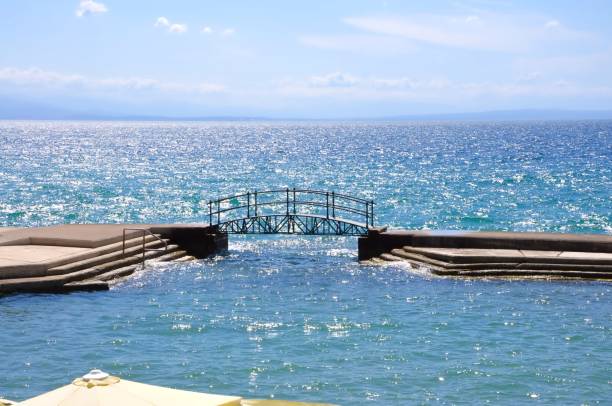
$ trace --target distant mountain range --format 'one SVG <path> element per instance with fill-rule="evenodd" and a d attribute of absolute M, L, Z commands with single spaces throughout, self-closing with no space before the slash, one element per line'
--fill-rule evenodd
<path fill-rule="evenodd" d="M 277 117 L 255 116 L 222 116 L 218 115 L 210 116 L 171 116 L 136 114 L 95 113 L 81 112 L 47 106 L 43 104 L 12 100 L 0 99 L 0 120 L 82 120 L 143 121 L 283 121 L 320 120 L 315 117 Z M 612 120 L 612 110 L 571 110 L 549 109 L 522 109 L 518 110 L 506 110 L 458 113 L 414 114 L 373 117 L 339 117 L 335 119 L 325 119 L 325 121 L 341 121 L 348 120 L 371 121 L 494 121 L 517 120 L 582 120 L 595 119 Z"/>
<path fill-rule="evenodd" d="M 521 109 L 519 110 L 507 110 L 476 112 L 439 114 L 413 115 L 391 116 L 382 119 L 416 121 L 422 120 L 431 121 L 473 121 L 492 120 L 496 121 L 511 120 L 578 120 L 595 119 L 612 120 L 612 110 L 559 110 Z"/>

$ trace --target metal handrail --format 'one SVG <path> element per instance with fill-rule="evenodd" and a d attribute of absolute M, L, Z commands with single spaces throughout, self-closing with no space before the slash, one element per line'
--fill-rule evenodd
<path fill-rule="evenodd" d="M 317 190 L 305 189 L 289 188 L 284 189 L 268 190 L 262 191 L 248 192 L 236 195 L 223 197 L 215 200 L 212 202 L 221 202 L 245 196 L 256 193 L 260 195 L 267 194 L 284 193 L 288 190 L 291 192 L 295 191 L 297 193 L 309 193 L 314 194 L 325 195 L 332 192 Z M 341 198 L 359 203 L 371 202 L 372 201 L 362 198 L 360 198 L 344 194 L 334 192 L 337 198 Z"/>
<path fill-rule="evenodd" d="M 324 202 L 310 201 L 300 201 L 296 200 L 294 205 L 322 208 L 332 207 L 336 210 L 340 211 L 344 211 L 355 214 L 359 214 L 365 216 L 367 213 L 365 209 L 361 210 L 362 209 L 353 208 L 348 206 L 344 206 L 336 204 L 333 206 L 328 205 Z M 211 214 L 221 214 L 232 211 L 247 208 L 249 208 L 249 205 L 241 205 L 222 209 L 215 211 Z M 259 207 L 266 206 L 275 206 L 286 205 L 286 201 L 284 200 L 282 201 L 276 201 L 260 202 L 256 205 Z M 290 199 L 290 206 L 295 202 Z M 335 217 L 334 215 L 329 217 Z"/>
<path fill-rule="evenodd" d="M 123 236 L 122 251 L 122 255 L 125 255 L 126 243 L 126 231 L 137 231 L 142 232 L 142 266 L 144 270 L 145 264 L 145 255 L 147 251 L 162 251 L 167 252 L 168 248 L 167 242 L 160 238 L 156 235 L 151 232 L 150 230 L 141 228 L 123 228 Z M 145 240 L 146 235 L 150 235 L 152 236 L 164 245 L 163 249 L 150 248 L 146 248 L 145 245 L 146 241 Z"/>
<path fill-rule="evenodd" d="M 222 224 L 221 215 L 229 212 L 246 209 L 246 218 L 259 217 L 258 211 L 259 207 L 274 206 L 284 207 L 287 215 L 297 215 L 297 206 L 302 206 L 326 209 L 325 218 L 336 218 L 337 211 L 364 217 L 366 227 L 374 227 L 374 201 L 339 193 L 306 189 L 286 188 L 284 189 L 248 192 L 209 201 L 209 225 Z M 283 194 L 282 200 L 258 200 L 259 195 Z M 300 194 L 311 195 L 303 200 L 298 199 Z M 324 200 L 318 200 L 313 195 L 324 197 Z M 221 207 L 226 205 L 228 201 L 231 207 Z"/>

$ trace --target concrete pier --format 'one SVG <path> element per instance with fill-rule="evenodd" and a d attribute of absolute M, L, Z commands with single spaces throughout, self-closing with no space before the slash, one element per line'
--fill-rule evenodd
<path fill-rule="evenodd" d="M 612 236 L 601 234 L 578 234 L 495 232 L 435 231 L 385 230 L 385 228 L 369 229 L 368 235 L 359 239 L 359 260 L 406 261 L 417 267 L 425 267 L 435 274 L 472 277 L 484 276 L 507 277 L 548 277 L 612 279 Z"/>
<path fill-rule="evenodd" d="M 210 225 L 150 224 L 86 224 L 82 225 L 63 225 L 35 228 L 0 228 L 0 293 L 27 292 L 57 292 L 108 289 L 110 281 L 130 275 L 138 269 L 144 261 L 155 259 L 161 261 L 202 258 L 227 249 L 229 235 Z M 432 274 L 470 277 L 546 277 L 612 279 L 612 236 L 542 233 L 387 230 L 383 228 L 369 228 L 367 236 L 358 238 L 359 260 L 388 261 L 406 261 L 417 267 L 426 267 Z"/>
<path fill-rule="evenodd" d="M 143 260 L 182 260 L 190 258 L 203 258 L 227 248 L 227 234 L 217 232 L 217 228 L 204 225 L 157 224 L 85 224 L 81 225 L 62 225 L 34 228 L 0 228 L 0 293 L 25 292 L 59 292 L 75 290 L 89 290 L 108 289 L 108 281 L 129 275 L 141 265 Z"/>

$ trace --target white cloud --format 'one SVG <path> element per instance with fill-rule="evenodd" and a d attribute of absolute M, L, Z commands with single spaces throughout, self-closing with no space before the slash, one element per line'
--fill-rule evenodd
<path fill-rule="evenodd" d="M 569 100 L 577 101 L 612 100 L 612 84 L 603 83 L 587 85 L 570 80 L 550 79 L 535 71 L 515 80 L 499 81 L 492 80 L 472 81 L 451 80 L 445 77 L 428 77 L 361 75 L 345 72 L 339 72 L 287 79 L 259 86 L 255 84 L 249 87 L 232 90 L 216 83 L 198 81 L 194 82 L 166 81 L 143 77 L 91 77 L 86 75 L 61 73 L 35 68 L 24 69 L 9 67 L 0 68 L 0 89 L 30 96 L 57 97 L 76 95 L 80 97 L 108 97 L 119 100 L 157 100 L 194 101 L 198 102 L 216 100 L 224 96 L 245 100 L 256 100 L 253 106 L 259 106 L 261 101 L 281 102 L 294 101 L 299 105 L 322 102 L 348 106 L 363 102 L 403 105 L 402 103 L 430 104 L 482 108 L 486 106 L 503 106 L 507 102 L 520 106 L 539 101 L 548 106 L 551 102 Z"/>
<path fill-rule="evenodd" d="M 38 68 L 20 69 L 10 67 L 0 68 L 0 81 L 10 82 L 17 85 L 37 85 L 41 84 L 56 85 L 68 85 L 73 83 L 77 83 L 83 80 L 83 77 L 79 75 L 68 75 L 42 70 Z"/>
<path fill-rule="evenodd" d="M 174 23 L 176 24 L 171 24 L 169 28 L 168 29 L 169 32 L 178 33 L 183 33 L 187 31 L 187 25 L 183 24 L 178 24 Z"/>
<path fill-rule="evenodd" d="M 530 82 L 539 81 L 542 79 L 542 75 L 540 72 L 536 71 L 531 71 L 521 75 L 518 79 L 518 82 Z"/>
<path fill-rule="evenodd" d="M 206 26 L 201 29 L 201 33 L 207 34 L 211 34 L 213 33 L 213 29 L 210 27 L 208 26 Z"/>
<path fill-rule="evenodd" d="M 108 8 L 102 3 L 98 3 L 92 0 L 81 0 L 75 12 L 77 17 L 82 17 L 87 14 L 92 13 L 90 14 L 103 13 L 108 12 Z"/>
<path fill-rule="evenodd" d="M 393 90 L 413 90 L 424 89 L 439 90 L 447 88 L 452 84 L 449 80 L 442 78 L 436 78 L 425 80 L 418 80 L 406 77 L 394 78 L 375 78 L 369 78 L 370 86 L 374 88 L 384 90 L 388 89 Z"/>
<path fill-rule="evenodd" d="M 231 36 L 235 34 L 235 29 L 231 28 L 225 28 L 221 33 L 222 36 Z"/>
<path fill-rule="evenodd" d="M 338 72 L 333 73 L 321 76 L 314 76 L 308 79 L 308 84 L 317 87 L 349 87 L 357 85 L 359 81 L 357 77 L 349 74 Z"/>
<path fill-rule="evenodd" d="M 480 50 L 514 52 L 523 52 L 547 43 L 575 40 L 584 40 L 588 34 L 570 30 L 562 26 L 555 20 L 544 20 L 539 17 L 506 15 L 487 13 L 482 13 L 478 15 L 415 15 L 407 17 L 382 16 L 350 17 L 343 20 L 346 24 L 363 31 L 379 35 L 401 38 L 419 43 L 425 43 L 448 47 Z M 554 33 L 549 28 L 555 28 Z"/>
<path fill-rule="evenodd" d="M 345 101 L 365 100 L 370 101 L 413 101 L 443 103 L 459 103 L 470 100 L 485 99 L 498 101 L 513 98 L 523 100 L 527 97 L 566 97 L 599 96 L 612 97 L 612 86 L 602 85 L 586 86 L 567 81 L 559 80 L 546 81 L 538 80 L 539 75 L 535 73 L 515 81 L 497 82 L 492 81 L 472 82 L 464 82 L 452 81 L 444 77 L 424 79 L 405 77 L 396 77 L 358 76 L 346 73 L 336 72 L 330 74 L 298 79 L 287 79 L 279 83 L 278 90 L 281 95 L 305 98 L 333 98 Z"/>
<path fill-rule="evenodd" d="M 168 32 L 172 33 L 176 33 L 180 34 L 186 32 L 188 29 L 187 24 L 171 23 L 168 18 L 162 16 L 157 19 L 154 25 L 157 28 L 166 28 Z"/>
<path fill-rule="evenodd" d="M 156 27 L 169 27 L 170 25 L 170 24 L 169 20 L 165 17 L 162 16 L 157 19 L 154 25 Z"/>
<path fill-rule="evenodd" d="M 446 89 L 452 86 L 451 82 L 442 78 L 423 80 L 419 80 L 406 77 L 390 78 L 386 78 L 374 76 L 365 77 L 341 72 L 334 72 L 329 74 L 323 75 L 313 76 L 299 80 L 286 80 L 281 83 L 281 88 L 289 92 L 303 93 L 307 95 L 336 94 L 373 95 L 377 93 L 382 94 L 391 94 L 399 92 L 407 93 L 417 90 L 441 90 Z"/>
<path fill-rule="evenodd" d="M 76 88 L 94 91 L 115 90 L 151 90 L 169 93 L 183 93 L 200 94 L 217 93 L 225 91 L 224 86 L 218 84 L 205 82 L 199 83 L 192 83 L 170 82 L 147 78 L 135 77 L 121 78 L 123 77 L 94 78 L 76 74 L 66 74 L 43 70 L 39 68 L 22 69 L 10 67 L 0 68 L 0 82 L 9 83 L 18 87 L 34 87 L 38 90 L 42 87 L 51 88 Z"/>

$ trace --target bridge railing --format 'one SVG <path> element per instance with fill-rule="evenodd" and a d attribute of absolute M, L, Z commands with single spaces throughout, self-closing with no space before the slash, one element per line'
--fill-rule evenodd
<path fill-rule="evenodd" d="M 284 189 L 248 192 L 215 200 L 209 201 L 209 224 L 214 225 L 240 218 L 247 218 L 272 215 L 311 215 L 333 219 L 341 219 L 363 224 L 367 227 L 374 226 L 374 201 L 339 193 L 306 189 L 286 188 Z"/>

